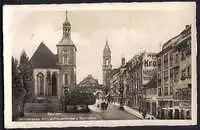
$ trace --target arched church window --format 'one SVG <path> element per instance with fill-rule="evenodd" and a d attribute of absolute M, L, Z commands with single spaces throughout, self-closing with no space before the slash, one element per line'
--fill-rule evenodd
<path fill-rule="evenodd" d="M 57 73 L 55 72 L 53 72 L 52 77 L 52 96 L 57 96 Z"/>
<path fill-rule="evenodd" d="M 37 74 L 37 88 L 38 92 L 37 93 L 39 96 L 43 96 L 44 94 L 44 76 L 41 72 Z"/>

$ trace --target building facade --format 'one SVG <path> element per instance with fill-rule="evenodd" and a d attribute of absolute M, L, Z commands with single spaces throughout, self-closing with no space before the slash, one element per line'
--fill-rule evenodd
<path fill-rule="evenodd" d="M 119 102 L 119 94 L 120 82 L 119 84 L 120 78 L 120 68 L 114 68 L 116 69 L 112 69 L 111 73 L 110 84 L 110 89 L 111 97 L 113 102 Z"/>
<path fill-rule="evenodd" d="M 123 89 L 123 96 L 121 95 L 123 98 L 123 104 L 138 110 L 141 111 L 145 108 L 145 95 L 146 89 L 150 86 L 146 86 L 152 79 L 155 72 L 156 72 L 157 64 L 156 54 L 154 53 L 144 52 L 134 56 L 132 59 L 127 62 L 126 63 L 125 58 L 122 58 L 121 66 L 119 68 L 115 69 L 112 71 L 111 80 L 111 90 L 116 90 L 117 87 L 118 91 L 118 97 L 121 98 L 120 95 L 120 90 Z M 154 89 L 155 90 L 157 86 L 153 85 Z M 120 101 L 119 99 L 118 102 Z"/>
<path fill-rule="evenodd" d="M 182 119 L 191 119 L 191 91 L 192 87 L 191 82 L 191 65 L 192 61 L 191 56 L 191 26 L 189 25 L 187 25 L 185 29 L 180 35 L 181 37 L 177 44 L 175 46 L 175 50 L 179 52 L 180 70 L 179 68 L 180 75 L 178 84 L 175 86 L 174 101 L 174 107 L 179 108 L 179 113 L 180 111 L 179 118 Z"/>
<path fill-rule="evenodd" d="M 162 51 L 158 53 L 158 71 L 157 75 L 158 107 L 158 114 L 161 116 L 158 118 L 163 118 L 172 119 L 170 118 L 180 119 L 181 113 L 180 115 L 181 109 L 179 105 L 181 104 L 177 103 L 181 96 L 181 98 L 181 99 L 186 100 L 186 98 L 182 98 L 183 96 L 183 91 L 183 90 L 178 88 L 184 88 L 185 85 L 188 91 L 184 93 L 188 95 L 189 96 L 191 85 L 191 77 L 188 75 L 191 75 L 191 56 L 190 58 L 191 52 L 191 27 L 190 25 L 186 25 L 185 29 L 179 34 L 165 43 L 162 48 Z M 189 103 L 191 98 L 187 97 Z M 188 86 L 182 83 L 185 82 L 185 84 L 189 84 Z M 179 87 L 177 86 L 181 86 L 183 87 Z M 183 74 L 184 76 L 181 75 Z M 184 77 L 186 78 L 181 78 Z"/>

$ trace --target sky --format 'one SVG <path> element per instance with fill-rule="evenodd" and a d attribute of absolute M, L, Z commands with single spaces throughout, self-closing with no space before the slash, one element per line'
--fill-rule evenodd
<path fill-rule="evenodd" d="M 155 52 L 159 52 L 161 49 L 161 45 L 171 38 L 177 35 L 184 29 L 186 24 L 193 24 L 195 20 L 195 10 L 194 5 L 188 4 L 179 4 L 164 6 L 160 7 L 158 3 L 159 9 L 146 8 L 128 9 L 111 10 L 105 9 L 95 9 L 90 10 L 84 9 L 82 10 L 78 9 L 68 10 L 68 19 L 70 20 L 72 27 L 72 39 L 78 50 L 77 53 L 77 84 L 90 73 L 102 83 L 102 63 L 103 61 L 102 54 L 107 38 L 111 51 L 112 58 L 111 61 L 113 68 L 119 67 L 121 62 L 121 57 L 124 56 L 128 61 L 136 54 L 142 51 Z M 9 43 L 11 44 L 12 56 L 19 58 L 21 51 L 25 50 L 30 59 L 41 42 L 44 42 L 55 55 L 57 53 L 56 46 L 62 37 L 62 24 L 65 19 L 65 12 L 66 8 L 60 10 L 50 9 L 42 10 L 34 8 L 26 8 L 24 10 L 22 6 L 18 9 L 13 7 L 6 10 L 4 14 L 5 17 L 4 22 L 4 36 L 9 39 Z"/>

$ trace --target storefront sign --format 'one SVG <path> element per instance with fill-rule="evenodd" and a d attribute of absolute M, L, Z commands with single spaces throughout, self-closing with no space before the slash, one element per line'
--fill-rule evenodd
<path fill-rule="evenodd" d="M 147 84 L 152 78 L 156 71 L 157 61 L 156 56 L 153 54 L 147 54 L 144 56 L 143 63 L 143 70 L 142 68 L 143 73 L 142 71 L 143 84 Z"/>

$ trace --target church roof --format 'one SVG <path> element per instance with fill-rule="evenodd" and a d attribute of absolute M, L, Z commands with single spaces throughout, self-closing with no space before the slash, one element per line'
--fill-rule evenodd
<path fill-rule="evenodd" d="M 57 68 L 56 63 L 57 56 L 53 54 L 49 48 L 42 42 L 37 49 L 31 58 L 29 62 L 33 68 Z"/>

